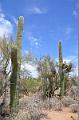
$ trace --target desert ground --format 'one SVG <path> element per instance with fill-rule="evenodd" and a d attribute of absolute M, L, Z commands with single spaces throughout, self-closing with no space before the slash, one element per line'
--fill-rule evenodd
<path fill-rule="evenodd" d="M 71 113 L 69 112 L 69 108 L 64 108 L 63 111 L 47 111 L 48 114 L 47 118 L 41 119 L 44 120 L 77 120 L 78 116 L 77 113 Z"/>

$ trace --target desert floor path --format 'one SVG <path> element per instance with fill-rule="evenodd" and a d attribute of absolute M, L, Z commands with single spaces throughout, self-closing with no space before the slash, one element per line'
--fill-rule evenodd
<path fill-rule="evenodd" d="M 66 109 L 63 109 L 63 111 L 47 111 L 48 115 L 47 118 L 41 119 L 44 120 L 73 120 L 71 117 L 72 115 L 75 119 L 76 120 L 77 120 L 77 114 L 75 113 L 70 113 L 68 108 L 64 108 Z"/>

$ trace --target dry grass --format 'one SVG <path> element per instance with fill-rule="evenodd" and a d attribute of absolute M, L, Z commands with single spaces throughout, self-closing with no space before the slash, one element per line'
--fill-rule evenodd
<path fill-rule="evenodd" d="M 78 102 L 72 98 L 68 96 L 64 96 L 62 99 L 62 103 L 64 107 L 68 107 L 69 105 L 76 104 Z"/>
<path fill-rule="evenodd" d="M 45 120 L 47 120 L 46 115 L 47 117 L 47 113 L 49 117 L 50 112 L 50 110 L 53 117 L 55 117 L 57 117 L 54 115 L 59 115 L 60 112 L 60 116 L 59 118 L 61 118 L 60 120 L 65 120 L 64 117 L 68 118 L 67 120 L 71 120 L 73 119 L 69 119 L 71 115 L 74 115 L 70 112 L 77 112 L 77 109 L 76 100 L 73 100 L 72 98 L 65 96 L 67 97 L 65 97 L 60 101 L 58 98 L 54 97 L 50 98 L 50 99 L 48 98 L 43 101 L 40 96 L 39 94 L 35 94 L 35 95 L 29 97 L 25 96 L 24 97 L 20 99 L 19 110 L 18 114 L 17 114 L 16 118 L 12 119 L 15 120 L 41 120 L 42 118 L 44 119 L 45 117 Z M 67 105 L 70 109 L 69 110 L 71 111 L 63 111 L 64 106 L 67 107 Z M 53 119 L 53 118 L 49 120 L 54 120 L 54 119 Z M 55 119 L 56 120 L 58 120 L 58 117 L 57 119 Z M 68 116 L 69 114 L 69 117 Z M 63 117 L 63 119 L 62 118 Z"/>
<path fill-rule="evenodd" d="M 69 106 L 70 108 L 70 112 L 77 113 L 78 111 L 78 104 L 73 104 Z"/>

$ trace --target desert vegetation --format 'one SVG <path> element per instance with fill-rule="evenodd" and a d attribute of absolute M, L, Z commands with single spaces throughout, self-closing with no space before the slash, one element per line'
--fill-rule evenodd
<path fill-rule="evenodd" d="M 33 56 L 31 52 L 30 53 L 23 56 L 22 53 L 22 38 L 24 23 L 24 17 L 20 16 L 18 20 L 17 31 L 16 36 L 16 40 L 13 40 L 12 36 L 8 39 L 4 36 L 3 35 L 3 39 L 0 40 L 0 119 L 3 120 L 47 120 L 48 118 L 48 112 L 46 111 L 52 111 L 63 112 L 65 108 L 69 110 L 68 111 L 70 117 L 71 118 L 67 120 L 75 120 L 77 119 L 78 107 L 79 100 L 78 91 L 78 76 L 74 76 L 70 73 L 72 72 L 73 74 L 74 63 L 68 63 L 64 61 L 63 50 L 63 46 L 61 41 L 59 41 L 58 50 L 59 55 L 58 56 L 59 60 L 57 61 L 52 58 L 48 55 L 43 57 L 39 59 Z M 35 65 L 36 69 L 38 73 L 38 77 L 36 78 L 35 79 L 27 69 L 25 69 L 26 64 L 31 65 Z"/>

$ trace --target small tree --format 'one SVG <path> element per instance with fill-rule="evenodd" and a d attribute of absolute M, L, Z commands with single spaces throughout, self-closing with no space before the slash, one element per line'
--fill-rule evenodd
<path fill-rule="evenodd" d="M 1 82 L 0 80 L 1 84 L 0 93 L 0 97 L 2 98 L 2 102 L 0 107 L 2 111 L 1 112 L 2 114 L 6 112 L 4 111 L 8 109 L 7 108 L 9 104 L 8 105 L 9 97 L 7 101 L 7 92 L 9 88 L 9 81 L 8 76 L 10 72 L 10 70 L 7 71 L 7 68 L 10 62 L 10 47 L 11 47 L 9 42 L 8 44 L 8 42 L 5 36 L 4 36 L 2 40 L 1 38 L 0 45 L 0 57 L 1 55 L 0 64 L 0 71 L 1 69 L 0 73 L 2 74 L 2 78 L 0 75 L 1 79 Z"/>
<path fill-rule="evenodd" d="M 52 62 L 49 56 L 47 56 L 42 59 L 41 60 L 39 63 L 38 71 L 40 72 L 40 76 L 42 79 L 43 85 L 42 89 L 43 87 L 43 96 L 44 98 L 48 97 L 52 97 L 54 95 L 54 91 L 58 88 L 58 82 L 56 69 L 54 64 L 53 61 Z"/>

